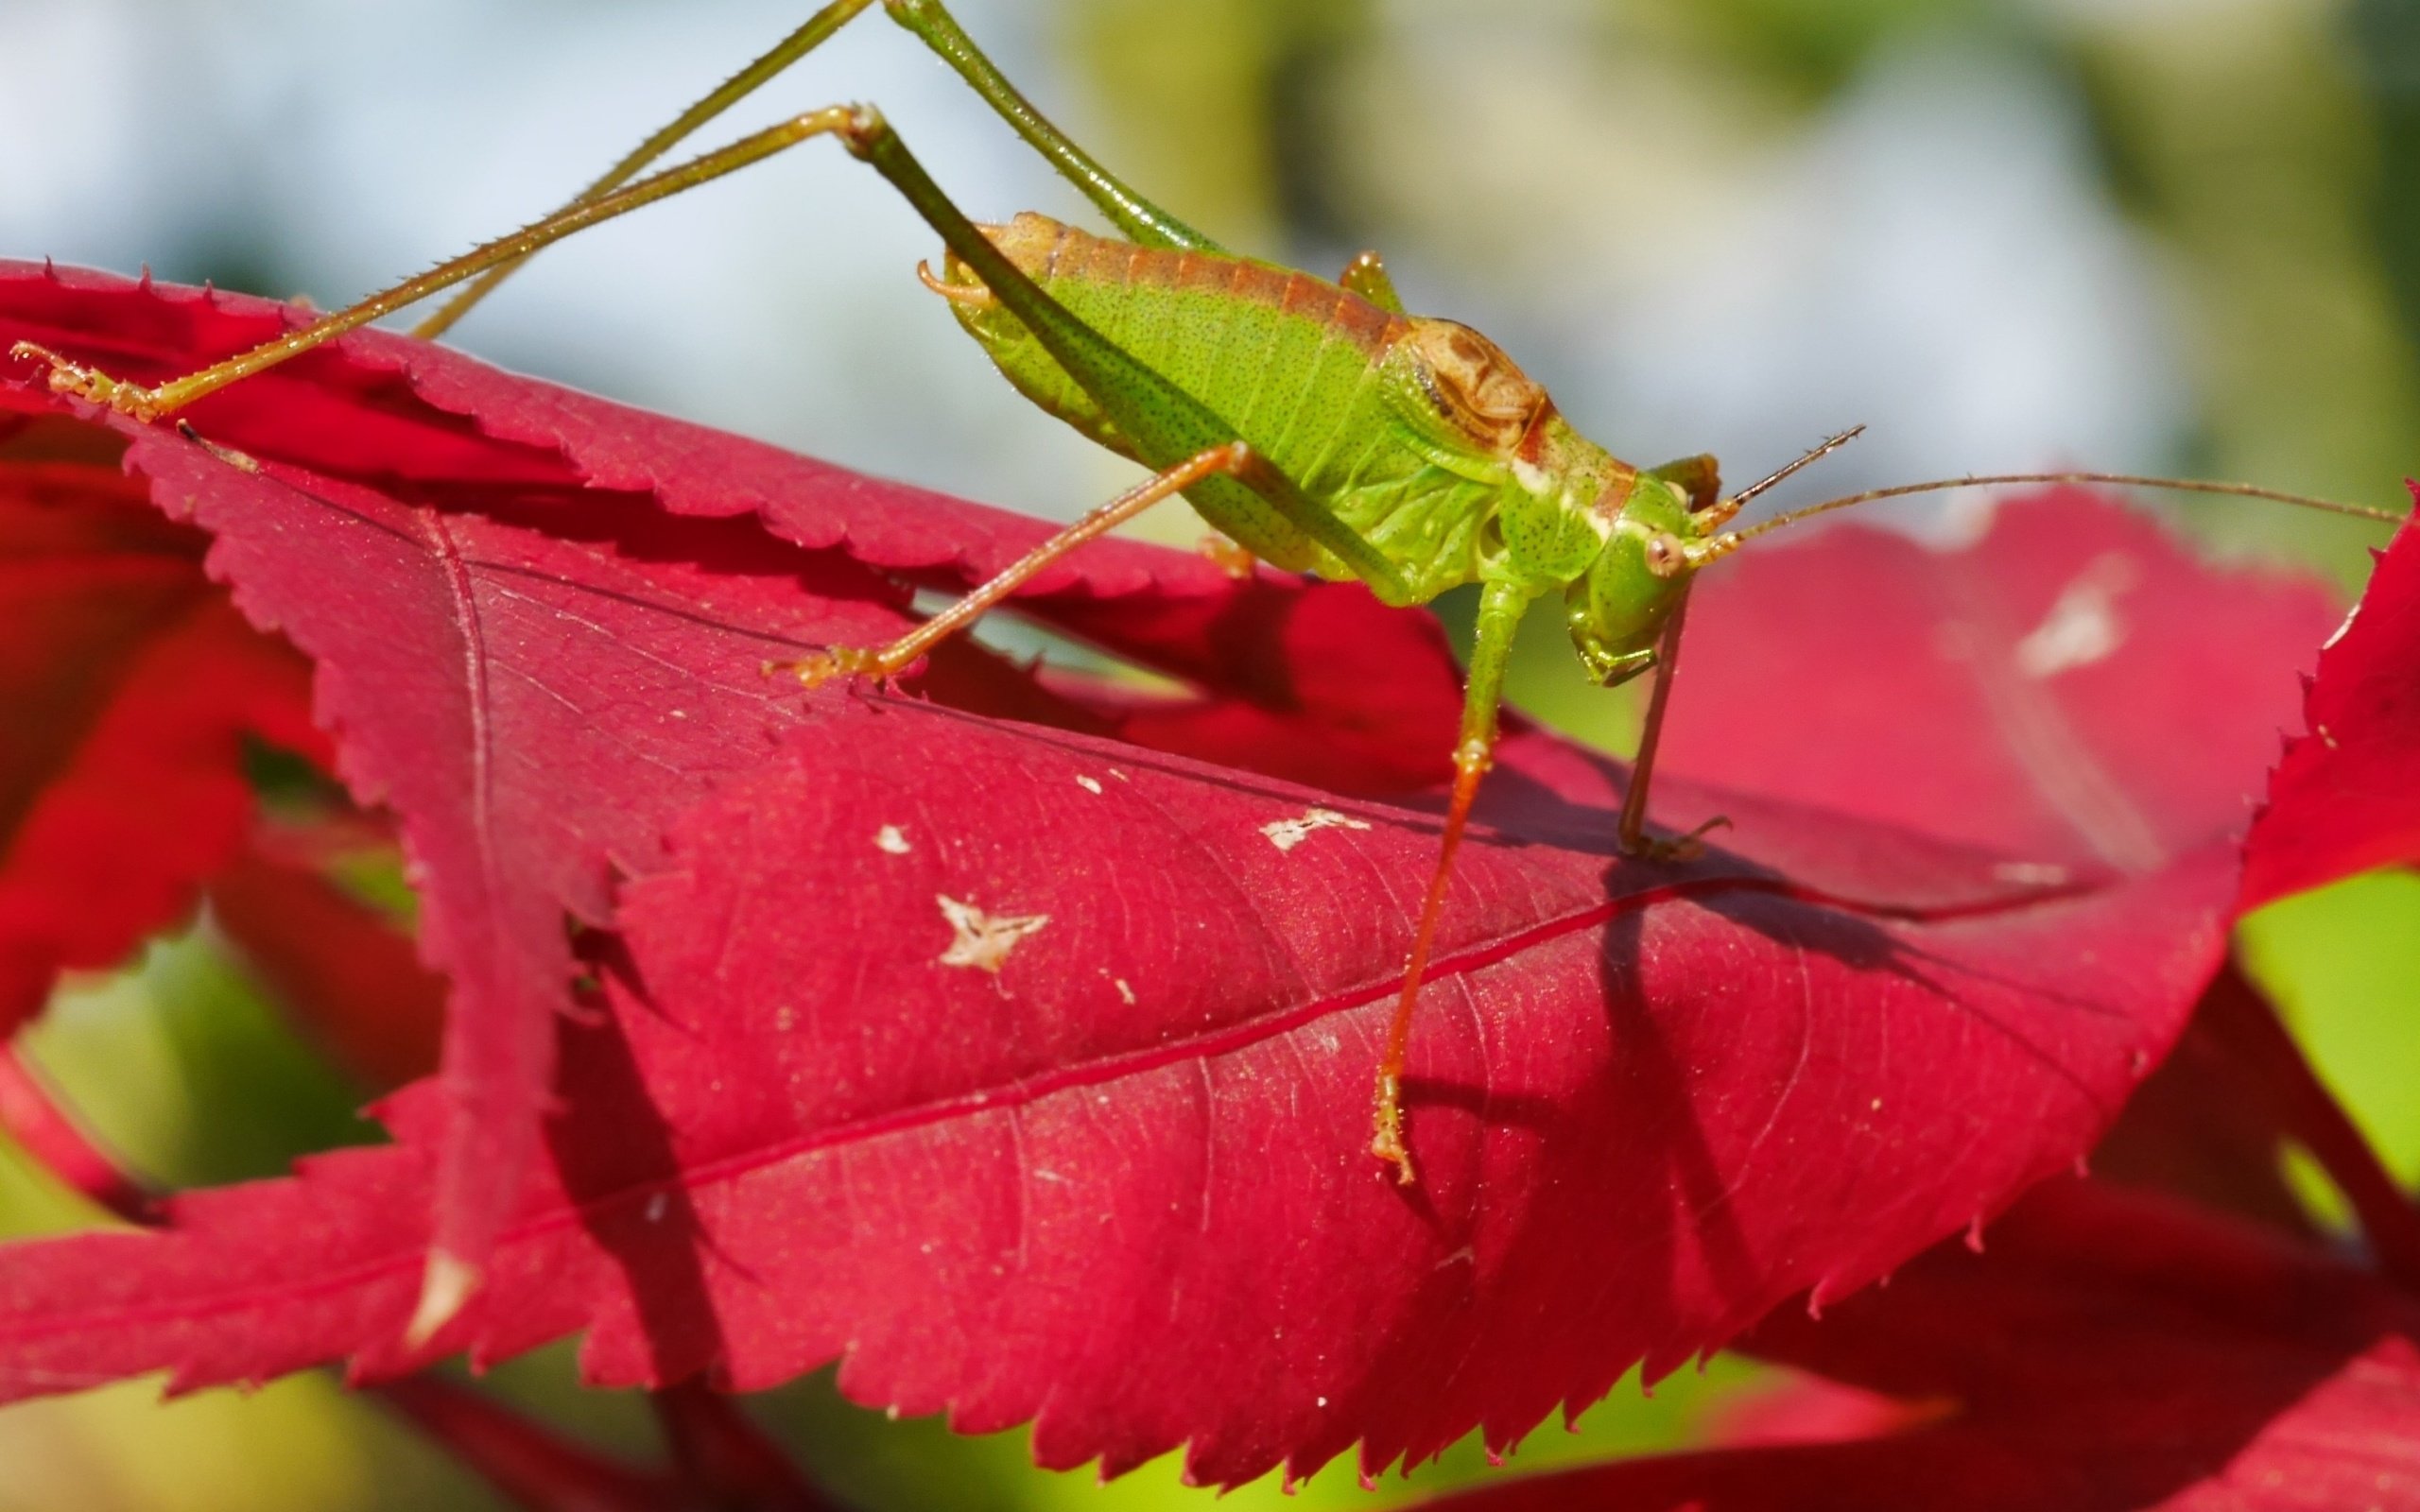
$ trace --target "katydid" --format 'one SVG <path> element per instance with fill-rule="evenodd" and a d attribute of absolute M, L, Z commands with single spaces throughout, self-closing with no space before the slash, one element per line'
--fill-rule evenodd
<path fill-rule="evenodd" d="M 656 134 L 555 215 L 276 341 L 156 387 L 138 387 L 25 343 L 13 354 L 48 363 L 51 387 L 147 421 L 440 290 L 475 280 L 417 333 L 434 336 L 541 247 L 824 134 L 873 167 L 939 234 L 947 251 L 940 270 L 917 270 L 1016 388 L 1046 412 L 1153 472 L 1150 478 L 1098 508 L 890 646 L 821 650 L 792 668 L 810 686 L 836 677 L 900 678 L 940 639 L 962 627 L 1063 554 L 1175 493 L 1250 555 L 1286 569 L 1359 579 L 1389 605 L 1415 605 L 1466 583 L 1480 588 L 1450 799 L 1375 1078 L 1372 1153 L 1412 1182 L 1401 1084 L 1415 1011 L 1461 835 L 1496 741 L 1500 687 L 1516 626 L 1540 599 L 1555 596 L 1587 673 L 1608 687 L 1659 668 L 1620 821 L 1619 842 L 1633 856 L 1668 857 L 1696 845 L 1698 834 L 1649 837 L 1646 801 L 1692 576 L 1754 536 L 1806 515 L 1888 496 L 1979 484 L 2097 482 L 2254 496 L 2393 521 L 2397 514 L 2249 487 L 2083 472 L 1933 480 L 1839 498 L 1743 530 L 1727 528 L 1746 502 L 1857 434 L 1835 436 L 1770 477 L 1725 496 L 1711 456 L 1639 469 L 1581 436 L 1502 350 L 1468 326 L 1406 312 L 1376 255 L 1363 252 L 1332 281 L 1225 250 L 1132 190 L 1050 125 L 997 71 L 936 0 L 883 0 L 886 12 L 946 60 L 999 115 L 1095 204 L 1119 234 L 1106 238 L 1031 213 L 978 227 L 942 193 L 872 106 L 833 106 L 801 115 L 646 179 L 645 166 L 870 9 L 874 0 L 832 0 L 795 32 Z"/>

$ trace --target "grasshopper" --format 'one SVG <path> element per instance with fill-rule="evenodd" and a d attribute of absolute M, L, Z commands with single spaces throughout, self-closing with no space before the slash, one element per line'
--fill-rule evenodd
<path fill-rule="evenodd" d="M 2102 483 L 2252 496 L 2392 521 L 2397 514 L 2241 485 L 2087 472 L 2006 474 L 1929 481 L 1843 496 L 1737 530 L 1730 525 L 1745 503 L 1856 436 L 1844 431 L 1752 486 L 1725 495 L 1711 455 L 1640 469 L 1580 435 L 1509 355 L 1467 325 L 1407 312 L 1376 253 L 1361 252 L 1332 281 L 1223 249 L 1129 187 L 1057 129 L 1005 78 L 936 0 L 881 0 L 888 15 L 936 53 L 1116 228 L 1107 238 L 1029 212 L 999 226 L 973 223 L 938 186 L 872 105 L 836 105 L 800 115 L 644 179 L 647 165 L 865 12 L 876 0 L 832 0 L 794 32 L 641 145 L 573 201 L 540 221 L 259 348 L 154 387 L 139 387 L 26 343 L 11 354 L 47 364 L 50 387 L 147 421 L 442 289 L 469 284 L 414 334 L 435 337 L 530 255 L 555 240 L 826 135 L 890 181 L 944 243 L 942 266 L 917 271 L 1021 394 L 1095 441 L 1152 470 L 1152 476 L 1091 511 L 908 634 L 881 648 L 828 647 L 788 666 L 808 687 L 839 677 L 895 679 L 1053 560 L 1167 498 L 1180 494 L 1243 552 L 1284 569 L 1360 580 L 1390 606 L 1415 606 L 1465 583 L 1480 587 L 1449 805 L 1376 1074 L 1371 1152 L 1407 1184 L 1414 1180 L 1401 1085 L 1417 1005 L 1461 838 L 1496 741 L 1501 682 L 1518 623 L 1541 599 L 1555 597 L 1587 673 L 1609 687 L 1658 670 L 1620 818 L 1620 846 L 1634 857 L 1685 854 L 1703 834 L 1650 835 L 1646 806 L 1692 577 L 1748 540 L 1807 516 L 1888 497 L 1975 485 Z"/>

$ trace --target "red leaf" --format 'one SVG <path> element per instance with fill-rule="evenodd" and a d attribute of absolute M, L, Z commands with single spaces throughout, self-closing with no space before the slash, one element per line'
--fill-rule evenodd
<path fill-rule="evenodd" d="M 240 855 L 210 882 L 213 919 L 261 980 L 338 1062 L 373 1089 L 390 1089 L 436 1069 L 445 988 L 443 981 L 420 964 L 410 936 L 344 892 L 320 869 L 263 854 L 257 850 Z"/>
<path fill-rule="evenodd" d="M 2306 697 L 2307 733 L 2290 741 L 2271 780 L 2268 801 L 2250 836 L 2240 907 L 2246 909 L 2376 867 L 2420 863 L 2420 524 L 2406 522 L 2379 560 L 2358 610 L 2322 652 Z"/>
<path fill-rule="evenodd" d="M 406 1378 L 387 1384 L 381 1392 L 388 1404 L 526 1512 L 679 1512 L 700 1503 L 668 1477 L 617 1462 L 479 1393 L 433 1376 Z"/>
<path fill-rule="evenodd" d="M 215 444 L 260 461 L 249 473 L 166 432 L 131 427 L 130 465 L 153 477 L 161 503 L 220 537 L 210 562 L 258 623 L 283 627 L 320 663 L 320 713 L 342 735 L 345 776 L 362 800 L 397 809 L 428 901 L 424 944 L 457 985 L 444 1058 L 457 1113 L 441 1157 L 437 1248 L 475 1270 L 527 1166 L 549 1082 L 550 1022 L 570 973 L 562 918 L 605 922 L 614 868 L 647 864 L 666 820 L 722 775 L 762 758 L 764 732 L 795 717 L 796 700 L 751 669 L 808 644 L 897 633 L 906 594 L 870 568 L 918 572 L 964 586 L 1002 567 L 1046 533 L 1037 523 L 865 478 L 763 446 L 504 375 L 438 350 L 368 332 L 204 401 L 190 415 Z M 1110 541 L 1029 584 L 1028 599 L 1139 598 L 1135 637 L 1242 700 L 1175 711 L 1083 710 L 959 644 L 936 659 L 925 691 L 984 712 L 1102 729 L 1122 720 L 1157 744 L 1182 744 L 1197 718 L 1229 760 L 1247 756 L 1235 727 L 1253 726 L 1270 765 L 1289 770 L 1334 728 L 1261 665 L 1301 604 L 1327 603 L 1318 589 L 1236 585 L 1211 561 Z M 0 263 L 0 344 L 25 338 L 103 361 L 124 376 L 163 376 L 249 346 L 298 318 L 265 301 L 157 293 L 105 277 Z M 1450 690 L 1451 664 L 1431 624 L 1388 615 L 1385 634 L 1409 649 L 1392 663 Z M 662 605 L 693 605 L 737 628 L 737 644 L 714 639 Z M 777 536 L 838 552 L 802 557 L 735 517 L 753 512 Z M 618 644 L 614 611 L 636 610 L 651 644 Z M 1240 644 L 1215 633 L 1245 604 Z M 1187 617 L 1168 606 L 1190 596 L 1210 611 Z M 1332 750 L 1315 775 L 1350 775 Z M 603 621 L 567 612 L 593 596 Z M 548 579 L 584 589 L 549 598 Z M 48 402 L 19 389 L 18 408 Z"/>
<path fill-rule="evenodd" d="M 2135 871 L 2241 822 L 2296 705 L 2292 674 L 2339 619 L 2326 593 L 2308 580 L 2268 570 L 2206 568 L 2145 516 L 2115 511 L 2079 490 L 2058 490 L 1997 508 L 1980 548 L 1945 554 L 1883 532 L 1837 530 L 1728 563 L 1697 590 L 1665 752 L 1670 770 L 2056 862 L 2093 861 Z M 1969 731 L 1969 738 L 1944 744 L 1943 727 Z"/>
<path fill-rule="evenodd" d="M 674 1462 L 666 1471 L 642 1470 L 602 1455 L 476 1392 L 430 1375 L 406 1378 L 383 1386 L 380 1395 L 393 1407 L 527 1512 L 827 1512 L 835 1506 L 802 1477 L 778 1446 L 731 1400 L 690 1386 L 653 1394 L 650 1400 Z"/>
<path fill-rule="evenodd" d="M 2235 645 L 2241 587 L 2142 547 L 2142 592 L 2189 611 L 2202 638 L 2128 636 L 2094 675 L 2213 677 L 2190 743 L 2100 774 L 2173 865 L 2114 876 L 2058 825 L 2077 748 L 2135 750 L 2149 734 L 2123 699 L 2063 704 L 2074 743 L 2032 741 L 2033 722 L 1962 718 L 1978 698 L 1934 663 L 1945 637 L 1968 649 L 1950 671 L 1996 687 L 2031 623 L 1979 614 L 2143 541 L 2135 527 L 2079 507 L 1946 567 L 1978 589 L 1953 603 L 1912 570 L 1858 582 L 1875 682 L 1943 692 L 1891 717 L 1907 760 L 1871 763 L 1873 778 L 1933 770 L 1925 806 L 1836 783 L 1837 813 L 1739 791 L 1658 789 L 1665 820 L 1730 812 L 1724 849 L 1677 869 L 1614 859 L 1615 771 L 1541 735 L 1509 742 L 1458 882 L 1412 1069 L 1411 1138 L 1426 1178 L 1403 1194 L 1364 1155 L 1374 1045 L 1436 840 L 1433 819 L 1101 738 L 1134 712 L 954 650 L 922 685 L 960 707 L 831 690 L 808 701 L 755 674 L 758 660 L 905 624 L 895 572 L 969 576 L 1029 544 L 1037 529 L 374 337 L 272 374 L 195 414 L 235 464 L 166 433 L 125 427 L 157 497 L 204 524 L 240 605 L 312 652 L 348 781 L 396 808 L 423 875 L 429 944 L 457 983 L 445 1076 L 391 1105 L 399 1147 L 315 1160 L 295 1179 L 185 1198 L 164 1237 L 90 1236 L 14 1250 L 0 1272 L 0 1390 L 21 1394 L 161 1367 L 185 1384 L 264 1376 L 348 1352 L 371 1374 L 415 1363 L 397 1344 L 425 1246 L 494 1257 L 488 1287 L 431 1346 L 498 1356 L 582 1327 L 596 1380 L 656 1383 L 711 1369 L 745 1388 L 842 1356 L 851 1393 L 983 1429 L 1039 1416 L 1038 1454 L 1122 1468 L 1185 1440 L 1204 1480 L 1315 1466 L 1361 1438 L 1370 1463 L 1430 1452 L 1479 1421 L 1501 1443 L 1563 1400 L 1593 1400 L 1635 1359 L 1661 1374 L 1798 1291 L 1849 1292 L 2078 1157 L 2171 1040 L 2218 958 L 2234 871 L 2229 833 L 2258 765 L 2236 761 L 2265 644 Z M 1359 591 L 1230 584 L 1207 562 L 1117 543 L 1071 562 L 1032 604 L 1210 687 L 1201 738 L 1227 756 L 1244 707 L 1296 741 L 1322 728 L 1306 627 Z M 30 276 L 0 286 L 30 335 L 80 319 L 123 371 L 175 366 L 159 342 L 222 347 L 258 312 Z M 1420 689 L 1356 689 L 1348 785 L 1382 789 L 1420 774 L 1384 744 L 1445 707 Z M 1859 534 L 1775 559 L 1757 583 L 1794 600 L 1839 550 L 1862 566 L 1900 549 Z M 1357 607 L 1354 614 L 1431 688 L 1445 676 L 1425 621 Z M 2020 820 L 1975 850 L 1886 823 L 2003 802 Z M 600 1014 L 570 1022 L 564 916 L 599 930 Z M 1807 662 L 1772 664 L 1757 713 L 1777 721 L 1840 670 L 1806 635 Z M 565 1051 L 544 1165 L 525 1161 L 556 1040 Z M 1764 785 L 1802 797 L 1807 773 L 1775 766 Z M 729 516 L 752 506 L 800 552 Z M 1301 759 L 1242 742 L 1256 766 Z"/>
<path fill-rule="evenodd" d="M 2241 1017 L 2242 999 L 2250 999 L 2263 1014 L 2271 1010 L 2232 961 L 2214 981 L 2169 1057 L 2129 1102 L 2124 1113 L 2090 1159 L 2095 1177 L 2120 1185 L 2146 1187 L 2307 1239 L 2317 1230 L 2285 1172 L 2285 1148 L 2294 1133 L 2267 1092 L 2275 1072 L 2252 1060 L 2240 1036 L 2227 1032 Z"/>
<path fill-rule="evenodd" d="M 0 1132 L 64 1186 L 106 1211 L 134 1223 L 148 1223 L 154 1215 L 152 1196 L 66 1112 L 38 1072 L 9 1044 L 0 1043 Z"/>
<path fill-rule="evenodd" d="M 253 804 L 243 770 L 243 738 L 250 735 L 311 752 L 320 743 L 306 717 L 306 665 L 289 648 L 251 629 L 199 571 L 201 537 L 163 520 L 115 467 L 77 460 L 24 460 L 0 451 L 0 1038 L 39 1010 L 60 971 L 112 968 L 147 936 L 189 914 L 199 884 L 241 845 Z"/>
<path fill-rule="evenodd" d="M 1634 1512 L 1796 1512 L 1871 1505 L 1912 1512 L 2326 1512 L 2420 1508 L 2420 1305 L 2366 1272 L 2267 1232 L 2151 1199 L 2083 1187 L 2044 1191 L 2010 1216 L 1981 1256 L 1945 1245 L 1879 1290 L 1850 1300 L 1817 1321 L 1785 1311 L 1755 1331 L 1752 1349 L 1900 1396 L 1955 1396 L 1963 1409 L 1931 1427 L 1848 1443 L 1714 1452 L 1619 1464 L 1527 1481 L 1435 1503 L 1457 1512 L 1545 1512 L 1603 1508 Z"/>

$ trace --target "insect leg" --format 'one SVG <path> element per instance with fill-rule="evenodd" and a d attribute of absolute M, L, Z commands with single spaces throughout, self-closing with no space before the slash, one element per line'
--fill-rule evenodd
<path fill-rule="evenodd" d="M 1046 119 L 1009 81 L 965 34 L 939 0 L 884 0 L 889 15 L 942 58 L 1026 142 L 1091 200 L 1126 238 L 1148 247 L 1219 252 L 1220 246 L 1153 204 L 1108 171 Z"/>
<path fill-rule="evenodd" d="M 892 183 L 1000 303 L 1018 318 L 1127 439 L 1146 465 L 1166 470 L 1198 454 L 1241 440 L 1234 427 L 1184 389 L 1081 320 L 1009 261 L 932 180 L 888 123 L 872 107 L 859 107 L 853 124 L 840 134 L 847 146 Z M 1340 559 L 1387 602 L 1400 606 L 1417 599 L 1392 563 L 1371 543 L 1254 452 L 1233 480 Z M 1227 480 L 1209 477 L 1202 486 L 1216 489 Z"/>
<path fill-rule="evenodd" d="M 891 644 L 875 649 L 833 647 L 790 663 L 768 663 L 767 671 L 792 670 L 810 688 L 838 676 L 859 675 L 887 679 L 898 676 L 942 639 L 967 626 L 1066 553 L 1153 506 L 1217 474 L 1235 475 L 1253 465 L 1254 453 L 1241 440 L 1209 449 L 1147 480 L 1095 509 L 1044 541 L 959 600 Z"/>
<path fill-rule="evenodd" d="M 571 206 L 319 321 L 207 368 L 149 388 L 128 383 L 28 342 L 16 343 L 9 354 L 47 364 L 49 387 L 147 421 L 166 416 L 231 384 L 303 353 L 333 338 L 451 286 L 527 255 L 569 234 L 731 173 L 818 135 L 849 132 L 859 114 L 856 108 L 834 106 L 793 118 L 587 203 Z"/>
<path fill-rule="evenodd" d="M 1438 859 L 1426 892 L 1401 989 L 1376 1075 L 1372 1154 L 1395 1165 L 1399 1183 L 1409 1186 L 1417 1178 L 1404 1137 L 1401 1083 L 1418 995 L 1430 957 L 1453 864 L 1482 776 L 1491 766 L 1496 739 L 1502 679 L 1521 619 L 1533 596 L 1530 591 L 1510 582 L 1491 581 L 1483 591 L 1465 691 L 1461 735 L 1455 753 L 1456 773 Z"/>
<path fill-rule="evenodd" d="M 1711 829 L 1728 823 L 1728 819 L 1711 819 L 1688 834 L 1669 841 L 1649 841 L 1644 834 L 1647 808 L 1656 751 L 1677 666 L 1677 654 L 1688 600 L 1684 590 L 1657 643 L 1653 684 L 1620 820 L 1618 842 L 1625 854 L 1670 860 L 1692 852 L 1700 836 Z M 1723 500 L 1717 458 L 1703 454 L 1671 461 L 1650 471 L 1650 475 L 1680 485 L 1689 496 L 1691 512 L 1702 515 L 1728 507 L 1723 519 L 1737 509 L 1737 502 Z M 1857 433 L 1835 438 L 1792 467 L 1830 451 Z M 1774 480 L 1768 480 L 1750 491 L 1760 491 Z"/>
<path fill-rule="evenodd" d="M 873 0 L 832 0 L 794 31 L 642 142 L 557 213 L 604 198 L 641 172 L 644 168 L 814 49 L 872 4 Z M 489 269 L 412 330 L 413 335 L 431 340 L 448 330 L 527 260 L 527 254 Z"/>
<path fill-rule="evenodd" d="M 1654 679 L 1639 745 L 1620 815 L 1617 842 L 1625 854 L 1661 860 L 1684 858 L 1695 852 L 1699 839 L 1707 832 L 1731 822 L 1723 817 L 1711 818 L 1685 834 L 1670 840 L 1650 840 L 1645 834 L 1649 794 L 1661 732 L 1677 667 L 1677 656 L 1687 607 L 1687 591 L 1684 588 L 1659 638 L 1656 649 Z"/>
<path fill-rule="evenodd" d="M 889 15 L 949 63 L 985 101 L 1063 176 L 1078 186 L 1130 238 L 1149 246 L 1218 251 L 1218 246 L 1132 190 L 1060 132 L 1008 81 L 936 0 L 884 0 Z M 594 201 L 620 186 L 687 137 L 798 61 L 873 4 L 875 0 L 832 0 L 799 27 L 640 144 L 563 208 Z M 489 270 L 412 331 L 416 336 L 432 339 L 449 329 L 517 268 L 526 256 Z"/>

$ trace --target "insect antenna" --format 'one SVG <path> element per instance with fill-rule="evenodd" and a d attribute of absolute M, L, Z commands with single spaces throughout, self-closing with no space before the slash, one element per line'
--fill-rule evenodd
<path fill-rule="evenodd" d="M 1789 511 L 1705 542 L 1704 559 L 1726 554 L 1747 541 L 1818 515 L 1882 500 L 1962 488 L 2032 485 L 2099 485 L 2165 490 L 2196 494 L 2255 498 L 2359 518 L 2393 523 L 2405 521 L 2407 513 L 2238 483 L 2090 472 L 2045 472 L 1969 475 L 1863 490 Z"/>
<path fill-rule="evenodd" d="M 1832 436 L 1784 466 L 1699 513 L 1698 519 L 1704 524 L 1717 526 L 1736 516 L 1745 505 L 1799 472 L 1862 435 L 1867 426 L 1860 423 Z"/>

